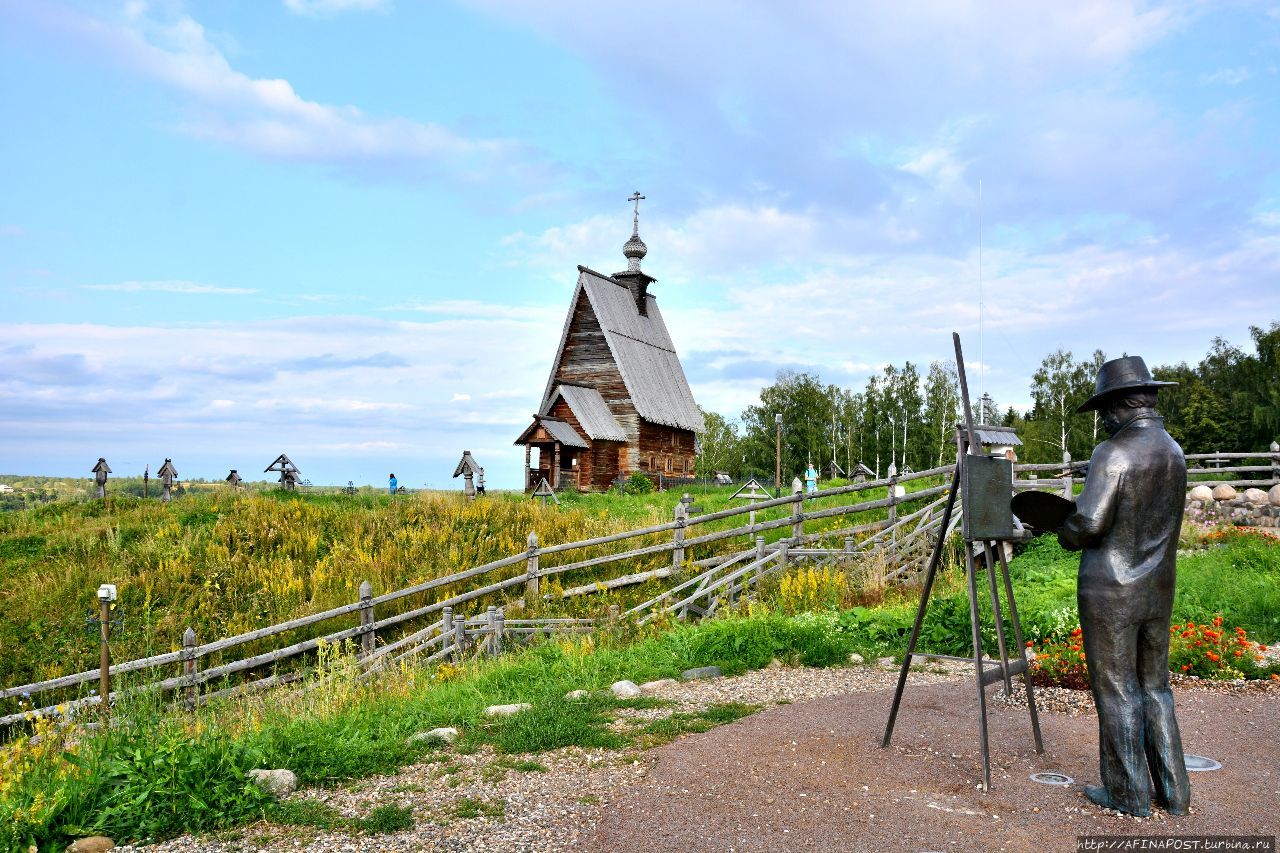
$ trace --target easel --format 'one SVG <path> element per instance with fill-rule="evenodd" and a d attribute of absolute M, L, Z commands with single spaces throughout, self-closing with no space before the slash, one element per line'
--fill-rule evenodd
<path fill-rule="evenodd" d="M 1011 690 L 1011 677 L 1018 674 L 1023 676 L 1036 753 L 1044 752 L 1028 663 L 1003 543 L 1016 537 L 1009 503 L 1012 492 L 1012 462 L 980 456 L 981 446 L 976 437 L 959 335 L 952 333 L 965 418 L 964 428 L 956 427 L 957 462 L 941 522 L 940 533 L 928 563 L 920 601 L 901 668 L 881 747 L 888 748 L 913 657 L 967 661 L 957 656 L 915 653 L 915 650 L 945 542 L 945 536 L 958 493 L 963 489 L 966 497 L 963 524 L 975 678 L 980 720 L 980 742 L 983 764 L 983 790 L 990 790 L 991 780 L 985 686 L 1003 680 L 1007 695 Z M 1000 657 L 998 661 L 983 660 L 974 551 L 980 545 L 988 570 L 989 590 Z M 1009 615 L 1018 651 L 1016 660 L 1009 660 L 995 575 L 997 557 L 1009 606 Z"/>

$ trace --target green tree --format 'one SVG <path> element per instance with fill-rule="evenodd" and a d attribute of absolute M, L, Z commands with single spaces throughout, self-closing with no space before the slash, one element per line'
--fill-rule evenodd
<path fill-rule="evenodd" d="M 782 446 L 781 451 L 783 486 L 800 473 L 809 459 L 819 465 L 829 452 L 829 433 L 837 388 L 823 384 L 818 376 L 791 371 L 780 371 L 774 384 L 761 390 L 759 405 L 748 406 L 741 416 L 744 434 L 743 445 L 748 467 L 754 473 L 773 472 L 775 452 L 775 415 L 782 414 Z"/>
<path fill-rule="evenodd" d="M 1060 348 L 1046 357 L 1032 377 L 1031 392 L 1034 404 L 1029 421 L 1035 421 L 1042 425 L 1051 425 L 1059 456 L 1064 452 L 1071 452 L 1074 458 L 1084 458 L 1090 450 L 1088 419 L 1074 412 L 1091 394 L 1093 377 L 1089 375 L 1087 364 L 1074 362 L 1071 352 Z M 1048 430 L 1036 430 L 1043 434 L 1037 438 L 1047 441 Z"/>
<path fill-rule="evenodd" d="M 931 365 L 925 381 L 924 404 L 925 433 L 927 438 L 927 450 L 933 467 L 942 465 L 946 459 L 952 458 L 955 452 L 954 431 L 960 409 L 958 378 L 954 363 L 934 361 Z"/>
<path fill-rule="evenodd" d="M 742 463 L 741 442 L 739 437 L 737 424 L 726 419 L 718 413 L 702 410 L 706 427 L 705 431 L 700 438 L 700 450 L 696 462 L 696 472 L 698 477 L 709 478 L 717 471 L 724 471 L 736 478 L 741 476 Z"/>

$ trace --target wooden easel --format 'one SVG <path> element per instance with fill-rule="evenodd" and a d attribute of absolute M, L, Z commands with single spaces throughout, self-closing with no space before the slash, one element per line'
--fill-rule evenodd
<path fill-rule="evenodd" d="M 1012 466 L 1009 462 L 981 456 L 973 419 L 959 335 L 952 333 L 965 416 L 965 427 L 956 429 L 957 462 L 941 522 L 939 537 L 928 563 L 918 608 L 901 668 L 881 747 L 888 748 L 913 658 L 970 660 L 954 656 L 919 653 L 915 650 L 945 542 L 945 536 L 957 495 L 963 486 L 966 490 L 966 505 L 963 525 L 975 679 L 979 712 L 979 731 L 983 765 L 983 791 L 991 788 L 990 757 L 985 690 L 986 685 L 1003 680 L 1007 694 L 1011 689 L 1011 677 L 1018 674 L 1023 676 L 1036 753 L 1044 752 L 1030 673 L 1003 543 L 1013 536 L 1011 510 L 1007 509 L 1012 492 Z M 974 551 L 980 545 L 988 568 L 989 590 L 1000 657 L 998 661 L 983 660 Z M 997 558 L 1001 570 L 1017 651 L 1016 660 L 1009 660 L 995 575 Z M 1008 489 L 1000 493 L 1003 480 L 1009 483 Z"/>

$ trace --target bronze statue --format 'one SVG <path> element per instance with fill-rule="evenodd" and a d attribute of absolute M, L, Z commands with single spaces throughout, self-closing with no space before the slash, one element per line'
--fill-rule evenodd
<path fill-rule="evenodd" d="M 1085 786 L 1085 796 L 1098 805 L 1139 816 L 1148 816 L 1153 801 L 1173 815 L 1186 815 L 1191 794 L 1169 680 L 1169 636 L 1175 581 L 1175 561 L 1186 492 L 1186 466 L 1182 450 L 1166 431 L 1155 408 L 1157 388 L 1175 383 L 1154 381 L 1142 358 L 1132 356 L 1105 362 L 1097 374 L 1096 393 L 1078 411 L 1099 410 L 1110 437 L 1095 448 L 1076 508 L 1059 529 L 1059 541 L 1066 549 L 1083 550 L 1078 581 L 1078 602 L 1091 688 L 1098 713 L 1101 786 Z"/>

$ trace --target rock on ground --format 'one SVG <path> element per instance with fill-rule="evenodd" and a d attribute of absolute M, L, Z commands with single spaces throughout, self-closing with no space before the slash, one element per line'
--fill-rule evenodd
<path fill-rule="evenodd" d="M 248 772 L 249 777 L 260 788 L 278 799 L 293 793 L 297 788 L 297 779 L 295 774 L 287 769 L 255 769 Z"/>
<path fill-rule="evenodd" d="M 1212 497 L 1216 500 L 1221 501 L 1234 500 L 1237 494 L 1235 487 L 1225 484 L 1219 484 L 1213 488 Z"/>
<path fill-rule="evenodd" d="M 623 699 L 639 697 L 643 691 L 633 682 L 628 680 L 622 680 L 612 684 L 610 689 L 615 696 Z"/>
<path fill-rule="evenodd" d="M 486 707 L 483 712 L 484 716 L 493 717 L 507 717 L 529 709 L 532 707 L 530 703 L 512 703 L 514 704 L 494 705 Z"/>
<path fill-rule="evenodd" d="M 721 678 L 723 675 L 721 668 L 717 666 L 705 666 L 687 670 L 682 673 L 682 679 L 687 681 L 692 680 Z"/>
<path fill-rule="evenodd" d="M 1206 485 L 1201 484 L 1195 486 L 1190 490 L 1189 499 L 1202 502 L 1207 502 L 1213 500 L 1213 489 Z"/>
<path fill-rule="evenodd" d="M 458 729 L 451 727 L 441 727 L 425 732 L 420 732 L 413 735 L 408 739 L 410 743 L 421 742 L 436 742 L 450 744 L 455 742 L 459 734 Z"/>
<path fill-rule="evenodd" d="M 93 836 L 80 839 L 72 843 L 68 849 L 69 853 L 103 853 L 106 851 L 114 849 L 116 845 L 112 839 L 104 836 Z"/>

